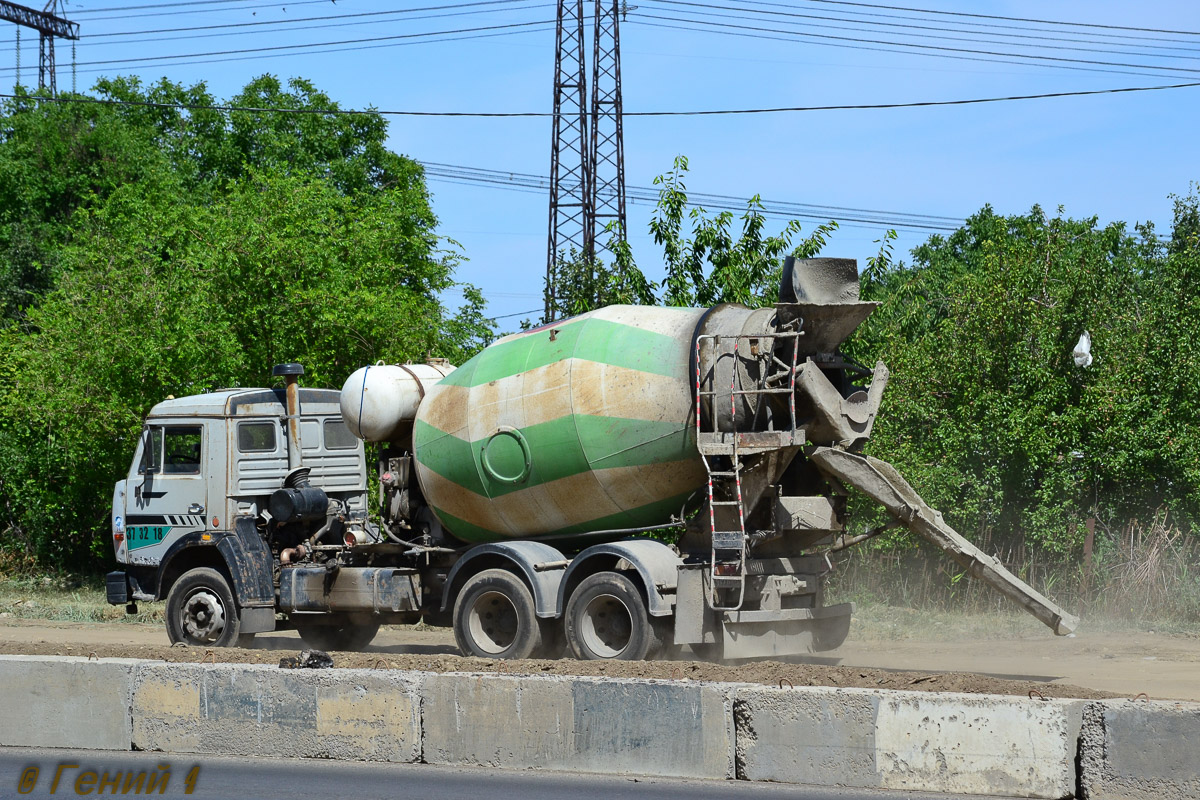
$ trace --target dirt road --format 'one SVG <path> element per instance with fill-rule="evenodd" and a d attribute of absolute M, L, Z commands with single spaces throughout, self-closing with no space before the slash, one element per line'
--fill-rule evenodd
<path fill-rule="evenodd" d="M 496 662 L 458 657 L 449 631 L 385 627 L 365 653 L 337 655 L 338 666 L 380 667 L 435 670 L 501 671 L 515 673 L 600 675 L 671 679 L 720 680 L 905 689 L 1026 694 L 1033 688 L 1050 697 L 1133 697 L 1143 692 L 1153 698 L 1200 701 L 1200 638 L 1167 636 L 1147 632 L 1081 633 L 1075 638 L 1058 638 L 1048 635 L 944 641 L 872 641 L 852 638 L 838 650 L 785 663 L 763 662 L 723 665 L 684 661 L 631 663 L 555 661 Z M 206 656 L 199 648 L 169 648 L 161 626 L 130 624 L 96 624 L 7 619 L 0 621 L 0 653 L 20 653 L 140 657 L 178 661 L 198 661 Z M 303 646 L 294 631 L 260 635 L 253 650 L 217 650 L 217 660 L 256 663 L 277 663 L 280 657 Z"/>

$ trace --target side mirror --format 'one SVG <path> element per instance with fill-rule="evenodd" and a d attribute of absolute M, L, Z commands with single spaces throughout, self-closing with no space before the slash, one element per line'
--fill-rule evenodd
<path fill-rule="evenodd" d="M 153 429 L 147 428 L 143 431 L 142 452 L 142 457 L 139 471 L 146 475 L 151 475 L 156 474 L 160 471 L 160 467 L 158 463 L 158 454 L 155 450 L 154 444 Z"/>

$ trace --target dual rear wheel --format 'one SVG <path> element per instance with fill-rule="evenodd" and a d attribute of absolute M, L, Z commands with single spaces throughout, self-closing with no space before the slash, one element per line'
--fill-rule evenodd
<path fill-rule="evenodd" d="M 504 569 L 488 569 L 470 578 L 459 593 L 454 607 L 453 626 L 457 643 L 463 654 L 490 658 L 513 659 L 536 657 L 556 658 L 562 655 L 564 633 L 567 645 L 576 658 L 587 660 L 643 660 L 657 656 L 671 637 L 666 618 L 651 618 L 641 591 L 631 578 L 620 572 L 599 572 L 584 579 L 571 595 L 562 620 L 537 618 L 533 595 L 520 577 Z"/>

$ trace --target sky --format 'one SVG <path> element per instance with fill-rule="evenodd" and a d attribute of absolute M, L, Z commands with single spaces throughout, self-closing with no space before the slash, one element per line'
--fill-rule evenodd
<path fill-rule="evenodd" d="M 889 226 L 898 229 L 897 255 L 904 259 L 934 231 L 913 226 L 903 215 L 934 215 L 951 227 L 987 204 L 1003 214 L 1023 214 L 1036 204 L 1079 218 L 1155 223 L 1162 233 L 1170 227 L 1173 193 L 1183 195 L 1200 176 L 1200 87 L 938 107 L 624 119 L 627 185 L 647 188 L 683 154 L 692 167 L 684 183 L 693 192 L 873 211 L 874 224 L 843 223 L 822 254 L 857 258 L 862 268 Z M 1200 81 L 1200 4 L 1180 1 L 910 0 L 839 2 L 820 0 L 632 0 L 620 30 L 624 106 L 626 113 L 924 102 L 1165 85 Z M 405 111 L 548 112 L 552 109 L 556 3 L 542 0 L 277 0 L 60 0 L 61 13 L 81 25 L 73 77 L 71 43 L 57 43 L 58 88 L 87 90 L 99 76 L 136 75 L 147 81 L 204 82 L 217 97 L 228 98 L 261 73 L 310 79 L 343 107 Z M 429 178 L 439 233 L 462 247 L 456 279 L 480 287 L 502 331 L 541 314 L 548 222 L 548 195 Z M 389 116 L 389 147 L 419 161 L 547 176 L 550 168 L 551 122 L 547 117 L 497 118 Z M 662 278 L 662 256 L 648 231 L 652 203 L 629 205 L 629 238 L 637 262 L 651 280 Z M 0 92 L 12 91 L 17 50 L 13 25 L 0 22 Z M 37 35 L 26 29 L 20 40 L 21 82 L 36 83 Z M 863 215 L 834 212 L 802 220 L 804 234 L 831 218 Z M 380 37 L 408 37 L 338 45 L 307 46 Z M 787 219 L 774 216 L 768 232 L 781 231 Z M 452 290 L 443 299 L 452 308 L 462 297 Z M 293 49 L 229 53 L 269 47 Z"/>

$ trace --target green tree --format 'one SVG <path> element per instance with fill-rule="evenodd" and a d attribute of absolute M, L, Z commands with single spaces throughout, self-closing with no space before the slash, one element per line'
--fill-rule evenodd
<path fill-rule="evenodd" d="M 655 284 L 647 279 L 635 264 L 629 243 L 619 236 L 615 222 L 610 224 L 608 245 L 609 263 L 600 255 L 590 259 L 572 248 L 570 252 L 561 254 L 557 262 L 552 280 L 555 287 L 555 305 L 564 316 L 574 316 L 602 306 L 618 304 L 649 305 L 656 303 Z"/>
<path fill-rule="evenodd" d="M 655 178 L 654 184 L 662 188 L 649 227 L 657 245 L 663 248 L 666 276 L 661 285 L 648 280 L 636 264 L 629 245 L 610 227 L 611 264 L 600 258 L 590 260 L 576 251 L 560 254 L 552 280 L 557 307 L 570 316 L 609 304 L 662 304 L 677 306 L 707 306 L 723 303 L 741 303 L 754 306 L 774 303 L 778 298 L 783 260 L 788 254 L 802 259 L 818 255 L 837 226 L 835 221 L 820 225 L 807 237 L 793 244 L 802 227 L 798 220 L 790 220 L 779 234 L 768 236 L 761 198 L 751 197 L 741 218 L 741 234 L 733 236 L 734 214 L 726 211 L 711 217 L 702 207 L 690 206 L 684 179 L 688 170 L 687 158 L 679 155 L 668 173 Z"/>
<path fill-rule="evenodd" d="M 117 190 L 103 207 L 87 212 L 61 259 L 67 267 L 59 284 L 29 315 L 29 331 L 5 338 L 3 360 L 9 367 L 0 415 L 10 423 L 0 435 L 0 475 L 19 512 L 9 523 L 45 556 L 67 546 L 77 559 L 81 549 L 100 547 L 111 481 L 126 467 L 140 423 L 152 405 L 169 394 L 186 395 L 228 386 L 269 384 L 272 363 L 295 360 L 306 364 L 308 384 L 337 386 L 358 366 L 381 359 L 400 361 L 439 356 L 457 358 L 481 345 L 487 332 L 480 309 L 453 319 L 435 298 L 450 285 L 455 256 L 432 249 L 428 239 L 414 232 L 414 212 L 399 195 L 384 192 L 366 199 L 344 195 L 326 181 L 275 172 L 253 173 L 233 183 L 219 202 L 190 203 L 177 181 L 146 182 Z"/>
<path fill-rule="evenodd" d="M 144 90 L 135 80 L 100 81 L 97 99 L 122 103 L 56 102 L 25 96 L 5 105 L 0 120 L 0 169 L 16 178 L 0 187 L 0 282 L 9 323 L 0 325 L 0 501 L 8 546 L 19 546 L 53 566 L 86 565 L 108 556 L 107 517 L 112 482 L 125 470 L 140 423 L 151 406 L 169 394 L 185 395 L 228 386 L 269 385 L 272 363 L 295 360 L 306 364 L 308 385 L 338 386 L 358 366 L 378 360 L 467 359 L 493 336 L 478 289 L 463 287 L 466 303 L 454 314 L 436 299 L 451 286 L 459 256 L 440 241 L 419 165 L 385 149 L 386 123 L 376 114 L 334 115 L 334 102 L 302 80 L 285 88 L 268 76 L 252 82 L 233 104 L 303 110 L 296 114 L 222 110 L 202 85 L 185 88 L 165 81 Z"/>
<path fill-rule="evenodd" d="M 51 103 L 18 90 L 19 96 L 0 105 L 0 226 L 0 319 L 15 319 L 56 282 L 58 248 L 67 239 L 72 215 L 79 208 L 104 199 L 119 187 L 145 180 L 167 166 L 164 158 L 146 135 L 122 121 L 112 106 L 90 103 Z"/>
<path fill-rule="evenodd" d="M 320 177 L 348 196 L 385 191 L 412 195 L 412 207 L 430 230 L 434 222 L 420 165 L 386 149 L 387 120 L 375 113 L 340 114 L 338 104 L 308 81 L 296 77 L 285 86 L 267 74 L 250 82 L 240 93 L 223 104 L 201 83 L 188 87 L 164 79 L 147 87 L 135 77 L 98 80 L 94 96 L 77 95 L 60 102 L 22 92 L 0 106 L 0 219 L 0 315 L 13 320 L 56 283 L 58 250 L 67 240 L 74 211 L 102 204 L 118 187 L 147 180 L 160 171 L 168 171 L 189 193 L 219 195 L 225 186 L 257 169 Z M 262 110 L 230 111 L 228 105 Z"/>
<path fill-rule="evenodd" d="M 656 244 L 662 247 L 666 269 L 662 300 L 666 305 L 687 306 L 707 306 L 725 302 L 753 305 L 771 304 L 777 300 L 784 256 L 811 257 L 818 254 L 837 225 L 833 221 L 818 226 L 809 236 L 793 246 L 792 242 L 802 229 L 799 220 L 790 220 L 782 232 L 772 236 L 764 235 L 766 221 L 758 194 L 748 200 L 746 212 L 741 216 L 741 232 L 735 240 L 732 230 L 735 215 L 725 211 L 710 218 L 702 207 L 689 206 L 684 179 L 689 168 L 686 157 L 678 156 L 671 170 L 653 181 L 660 187 L 659 199 L 650 225 Z"/>
<path fill-rule="evenodd" d="M 949 237 L 935 236 L 913 252 L 913 262 L 871 274 L 865 290 L 882 305 L 855 336 L 851 350 L 862 359 L 880 357 L 890 365 L 893 377 L 870 446 L 875 454 L 894 463 L 960 528 L 1065 553 L 1078 545 L 1083 517 L 1098 515 L 1102 523 L 1116 523 L 1165 504 L 1185 518 L 1198 510 L 1195 414 L 1200 394 L 1192 333 L 1200 322 L 1195 286 L 1196 250 L 1176 245 L 1168 257 L 1148 226 L 1131 233 L 1123 224 L 1049 217 L 1037 206 L 1028 215 L 1003 217 L 985 208 Z M 1090 331 L 1095 361 L 1091 367 L 1076 366 L 1071 353 L 1083 331 Z M 1176 228 L 1187 227 L 1192 207 L 1186 201 L 1177 207 Z"/>
<path fill-rule="evenodd" d="M 285 87 L 275 76 L 266 75 L 256 78 L 224 104 L 212 96 L 202 82 L 188 88 L 165 79 L 145 88 L 136 77 L 99 80 L 96 87 L 99 98 L 121 102 L 113 107 L 117 115 L 133 129 L 151 133 L 155 146 L 170 159 L 174 171 L 194 187 L 207 183 L 218 184 L 243 177 L 251 170 L 270 168 L 296 174 L 321 175 L 344 193 L 352 194 L 366 190 L 392 189 L 421 180 L 420 165 L 386 149 L 387 120 L 373 112 L 339 113 L 340 105 L 304 78 L 292 78 Z M 226 106 L 236 107 L 249 110 L 225 110 Z"/>

